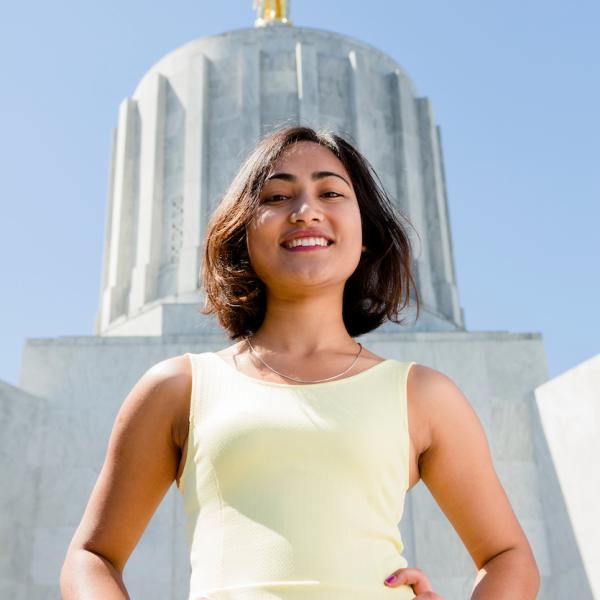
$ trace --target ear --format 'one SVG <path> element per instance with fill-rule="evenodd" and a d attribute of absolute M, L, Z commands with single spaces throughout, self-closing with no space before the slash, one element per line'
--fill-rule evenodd
<path fill-rule="evenodd" d="M 366 246 L 362 245 L 362 247 L 361 247 L 363 252 L 367 250 Z"/>

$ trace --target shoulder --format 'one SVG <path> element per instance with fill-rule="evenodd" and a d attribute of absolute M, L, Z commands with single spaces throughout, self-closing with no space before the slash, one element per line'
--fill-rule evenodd
<path fill-rule="evenodd" d="M 415 362 L 409 370 L 407 386 L 413 391 L 413 396 L 423 402 L 433 401 L 447 396 L 447 394 L 455 392 L 458 388 L 455 382 L 447 375 L 433 368 Z"/>
<path fill-rule="evenodd" d="M 180 386 L 191 380 L 191 367 L 189 358 L 184 354 L 165 359 L 151 366 L 142 377 L 168 388 Z"/>
<path fill-rule="evenodd" d="M 184 355 L 179 355 L 165 359 L 149 367 L 141 377 L 137 385 L 142 387 L 155 402 L 170 405 L 174 405 L 180 400 L 188 394 L 191 388 L 191 382 L 192 378 L 190 360 Z"/>
<path fill-rule="evenodd" d="M 440 371 L 415 362 L 410 369 L 407 378 L 407 401 L 410 419 L 413 423 L 414 438 L 419 440 L 418 446 L 422 452 L 431 447 L 443 435 L 445 430 L 466 418 L 470 419 L 474 414 L 472 407 L 458 385 L 452 378 Z"/>
<path fill-rule="evenodd" d="M 163 428 L 167 427 L 171 429 L 173 439 L 178 446 L 182 435 L 187 435 L 187 429 L 192 378 L 191 367 L 189 358 L 183 354 L 165 359 L 150 366 L 142 375 L 131 391 L 122 408 L 125 412 L 124 416 L 132 418 L 143 416 L 145 420 L 156 423 L 161 422 Z"/>

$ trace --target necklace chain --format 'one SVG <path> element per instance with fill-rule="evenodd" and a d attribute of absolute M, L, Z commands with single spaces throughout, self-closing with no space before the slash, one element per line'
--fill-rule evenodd
<path fill-rule="evenodd" d="M 273 368 L 269 365 L 261 358 L 253 347 L 248 336 L 244 338 L 248 343 L 251 350 L 260 361 L 268 368 L 275 373 L 281 376 L 294 381 L 302 383 L 318 383 L 327 381 L 338 378 L 348 372 L 354 365 L 358 359 L 363 347 L 361 343 L 357 342 L 360 348 L 353 361 L 351 365 L 346 369 L 342 372 L 334 376 L 323 379 L 312 381 L 308 381 L 295 378 L 281 373 Z"/>

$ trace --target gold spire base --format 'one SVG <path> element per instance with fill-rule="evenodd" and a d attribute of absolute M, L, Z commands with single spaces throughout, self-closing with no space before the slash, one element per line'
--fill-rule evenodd
<path fill-rule="evenodd" d="M 255 20 L 255 27 L 261 27 L 277 25 L 285 25 L 292 26 L 292 21 L 286 18 L 282 18 L 266 19 L 259 18 Z"/>

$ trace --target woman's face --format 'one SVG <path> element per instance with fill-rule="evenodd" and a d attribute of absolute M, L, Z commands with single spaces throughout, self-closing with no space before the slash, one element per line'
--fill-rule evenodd
<path fill-rule="evenodd" d="M 340 160 L 327 148 L 312 142 L 299 142 L 287 147 L 274 165 L 260 194 L 260 204 L 254 217 L 247 227 L 247 244 L 251 263 L 255 271 L 270 291 L 285 290 L 295 293 L 310 286 L 320 286 L 338 283 L 342 286 L 355 270 L 360 260 L 362 248 L 361 215 L 350 177 Z M 288 249 L 285 242 L 292 236 L 306 235 L 308 229 L 319 230 L 309 234 L 310 239 L 324 237 L 334 242 L 325 246 L 313 245 L 316 240 L 308 240 L 311 245 Z"/>

